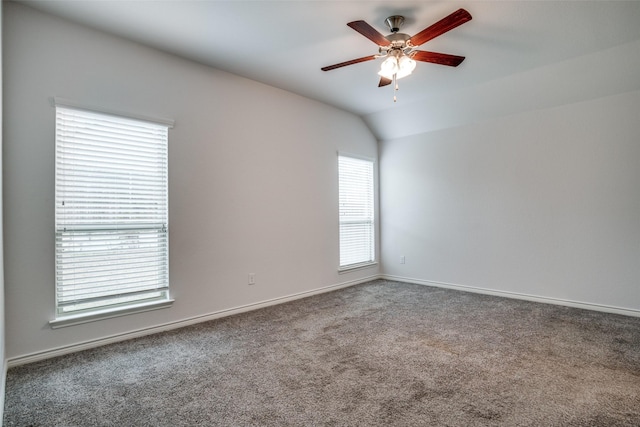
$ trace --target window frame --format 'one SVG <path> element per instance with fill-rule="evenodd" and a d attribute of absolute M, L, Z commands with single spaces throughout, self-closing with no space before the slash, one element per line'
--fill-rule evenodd
<path fill-rule="evenodd" d="M 54 319 L 49 322 L 52 329 L 108 318 L 146 311 L 170 307 L 174 301 L 171 297 L 169 283 L 169 262 L 168 175 L 168 155 L 169 131 L 174 125 L 174 120 L 159 119 L 85 106 L 60 98 L 55 97 L 52 103 L 55 108 L 55 118 L 56 146 L 54 152 L 56 174 L 55 178 L 56 192 L 55 226 L 56 256 L 55 270 L 56 274 Z M 164 128 L 166 132 L 160 140 L 164 146 L 160 147 L 163 170 L 154 183 L 160 186 L 163 199 L 160 210 L 163 220 L 155 225 L 136 224 L 132 226 L 124 221 L 112 221 L 105 224 L 96 219 L 93 227 L 80 227 L 75 229 L 82 229 L 79 234 L 104 233 L 105 228 L 117 233 L 127 229 L 126 234 L 135 234 L 140 238 L 146 230 L 158 235 L 150 248 L 144 252 L 156 257 L 159 263 L 157 280 L 163 285 L 155 291 L 148 289 L 149 296 L 154 293 L 159 294 L 154 298 L 149 298 L 133 301 L 101 305 L 95 308 L 72 310 L 65 314 L 61 308 L 59 294 L 62 284 L 59 279 L 62 269 L 57 263 L 61 252 L 58 247 L 62 235 L 69 232 L 66 227 L 59 224 L 63 222 L 68 226 L 68 222 L 61 220 L 58 207 L 58 178 L 60 154 L 59 149 L 59 131 L 58 126 L 59 108 L 63 111 L 72 111 L 87 115 L 99 115 L 105 120 L 114 119 L 123 121 L 119 125 L 126 122 L 155 127 Z M 103 298 L 114 300 L 123 294 L 114 293 L 112 288 L 109 295 Z M 130 257 L 126 249 L 116 251 Z M 119 204 L 125 199 L 115 197 Z M 133 295 L 130 288 L 126 294 Z M 118 156 L 123 153 L 115 151 Z M 154 216 L 157 209 L 153 208 Z M 97 229 L 95 224 L 101 224 Z M 129 200 L 133 199 L 129 194 Z"/>
<path fill-rule="evenodd" d="M 338 152 L 338 216 L 339 228 L 338 235 L 339 245 L 339 253 L 338 272 L 343 273 L 377 265 L 377 240 L 378 236 L 377 223 L 377 159 L 365 156 L 342 152 Z M 370 164 L 371 172 L 369 185 L 370 187 L 370 203 L 369 211 L 370 215 L 369 220 L 364 220 L 370 224 L 370 245 L 369 259 L 343 264 L 343 239 L 342 232 L 343 216 L 341 194 L 341 189 L 342 185 L 340 159 L 342 158 L 349 159 L 358 162 L 366 162 Z"/>

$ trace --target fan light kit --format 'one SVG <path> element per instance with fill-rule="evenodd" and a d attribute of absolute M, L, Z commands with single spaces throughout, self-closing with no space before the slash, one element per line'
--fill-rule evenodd
<path fill-rule="evenodd" d="M 395 93 L 398 89 L 397 80 L 410 75 L 416 67 L 416 61 L 427 62 L 456 67 L 466 58 L 461 56 L 417 50 L 415 48 L 438 36 L 447 32 L 472 19 L 471 15 L 465 9 L 460 9 L 423 30 L 412 37 L 399 31 L 404 22 L 404 16 L 396 15 L 388 17 L 385 22 L 391 32 L 389 36 L 384 36 L 364 21 L 354 21 L 346 24 L 350 27 L 378 45 L 378 54 L 368 56 L 320 68 L 324 71 L 328 71 L 346 66 L 379 58 L 384 58 L 378 73 L 380 77 L 379 88 L 394 83 L 394 103 L 397 99 Z"/>

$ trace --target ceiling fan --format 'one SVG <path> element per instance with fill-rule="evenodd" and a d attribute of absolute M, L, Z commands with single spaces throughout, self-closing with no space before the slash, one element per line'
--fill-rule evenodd
<path fill-rule="evenodd" d="M 320 68 L 325 72 L 346 66 L 381 58 L 385 58 L 378 73 L 381 77 L 378 87 L 386 86 L 410 74 L 415 69 L 416 61 L 427 62 L 456 67 L 463 61 L 466 57 L 441 53 L 418 50 L 415 48 L 447 32 L 472 19 L 471 15 L 465 9 L 460 9 L 412 36 L 399 32 L 405 17 L 397 15 L 388 17 L 385 22 L 392 34 L 384 36 L 369 24 L 362 20 L 350 22 L 347 25 L 378 45 L 378 54 L 367 56 Z"/>

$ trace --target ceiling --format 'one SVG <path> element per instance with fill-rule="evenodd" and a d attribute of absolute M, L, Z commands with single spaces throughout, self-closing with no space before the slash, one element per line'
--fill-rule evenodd
<path fill-rule="evenodd" d="M 610 91 L 640 88 L 640 23 L 640 1 L 365 1 L 314 1 L 302 0 L 280 1 L 203 1 L 63 0 L 49 1 L 17 0 L 23 4 L 223 70 L 320 101 L 362 116 L 379 139 L 392 138 L 444 127 L 447 116 L 453 126 L 467 113 L 466 121 L 478 121 L 494 109 L 497 114 L 509 114 L 519 109 L 536 108 L 536 103 L 511 107 L 507 104 L 522 102 L 509 99 L 508 87 L 546 82 L 562 71 L 562 78 L 571 80 L 585 65 L 580 59 L 624 44 L 632 59 L 624 89 L 614 82 Z M 325 72 L 320 67 L 378 53 L 376 45 L 346 25 L 349 21 L 364 20 L 386 35 L 385 17 L 396 14 L 407 17 L 402 32 L 412 35 L 462 7 L 471 12 L 472 20 L 422 45 L 420 49 L 466 56 L 466 60 L 456 68 L 420 62 L 412 75 L 399 81 L 398 101 L 394 104 L 392 86 L 377 88 L 380 59 Z M 547 88 L 544 106 L 566 103 L 568 99 L 556 99 L 558 90 Z M 439 115 L 446 117 L 438 120 L 427 120 Z M 488 97 L 493 105 L 486 106 Z M 601 63 L 598 56 L 592 62 Z"/>

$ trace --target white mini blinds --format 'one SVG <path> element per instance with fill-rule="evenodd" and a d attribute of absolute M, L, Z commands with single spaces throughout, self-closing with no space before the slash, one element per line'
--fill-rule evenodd
<path fill-rule="evenodd" d="M 56 319 L 62 319 L 68 316 L 89 315 L 169 300 L 168 267 L 168 126 L 139 120 L 93 112 L 56 105 L 56 173 L 55 177 L 56 285 Z"/>
<path fill-rule="evenodd" d="M 372 161 L 343 155 L 339 155 L 338 161 L 339 177 L 339 202 L 340 250 L 340 269 L 350 269 L 375 262 L 375 232 L 374 209 L 374 162 Z"/>

